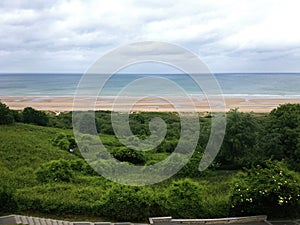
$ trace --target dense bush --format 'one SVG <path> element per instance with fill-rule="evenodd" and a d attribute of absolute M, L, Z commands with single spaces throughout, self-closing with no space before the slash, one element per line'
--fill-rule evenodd
<path fill-rule="evenodd" d="M 6 104 L 0 102 L 0 125 L 3 124 L 10 124 L 14 123 L 14 119 L 13 114 L 12 112 Z"/>
<path fill-rule="evenodd" d="M 70 167 L 74 172 L 78 172 L 84 175 L 94 176 L 98 176 L 98 175 L 94 170 L 87 162 L 82 159 L 76 159 L 78 160 L 73 160 L 69 161 Z"/>
<path fill-rule="evenodd" d="M 145 162 L 146 160 L 142 152 L 124 147 L 122 147 L 117 149 L 111 154 L 120 161 L 125 162 L 129 162 L 135 164 L 141 164 Z"/>
<path fill-rule="evenodd" d="M 46 126 L 48 123 L 49 119 L 46 113 L 45 112 L 36 110 L 31 107 L 27 107 L 23 110 L 22 114 L 23 120 L 24 123 L 37 124 L 35 125 Z"/>
<path fill-rule="evenodd" d="M 70 129 L 72 129 L 72 112 L 63 112 L 58 115 L 56 114 L 49 114 L 49 121 L 48 126 L 59 128 Z"/>
<path fill-rule="evenodd" d="M 15 210 L 16 208 L 15 203 L 13 199 L 13 189 L 7 186 L 1 185 L 0 183 L 0 211 L 4 211 L 7 212 L 11 210 Z"/>
<path fill-rule="evenodd" d="M 285 104 L 275 109 L 268 115 L 268 119 L 261 137 L 260 147 L 267 156 L 277 160 L 287 159 L 292 167 L 290 168 L 300 171 L 300 104 Z"/>
<path fill-rule="evenodd" d="M 220 151 L 217 157 L 217 161 L 220 163 L 222 168 L 231 169 L 237 169 L 241 168 L 245 166 L 251 166 L 254 157 L 256 157 L 254 147 L 257 142 L 257 132 L 259 131 L 258 122 L 254 116 L 249 113 L 244 113 L 240 112 L 236 109 L 232 109 L 227 115 L 227 120 L 226 131 L 223 143 Z"/>
<path fill-rule="evenodd" d="M 23 122 L 22 112 L 19 110 L 11 110 L 11 112 L 13 116 L 15 122 Z"/>
<path fill-rule="evenodd" d="M 155 194 L 150 190 L 145 187 L 133 187 L 118 185 L 114 185 L 112 189 L 110 189 L 107 200 L 104 205 L 106 211 L 105 216 L 110 217 L 113 215 L 114 219 L 121 221 L 144 221 L 151 216 L 157 216 L 156 212 L 159 208 L 155 201 Z"/>
<path fill-rule="evenodd" d="M 37 180 L 40 182 L 70 182 L 74 175 L 70 165 L 69 161 L 61 159 L 59 160 L 54 160 L 41 165 L 35 172 Z"/>
<path fill-rule="evenodd" d="M 198 178 L 202 177 L 209 176 L 210 173 L 217 168 L 218 168 L 218 164 L 214 162 L 208 167 L 210 168 L 204 171 L 199 171 L 199 165 L 201 160 L 203 156 L 203 150 L 199 148 L 197 148 L 194 153 L 190 160 L 188 162 L 176 175 L 176 177 L 181 178 Z"/>
<path fill-rule="evenodd" d="M 18 189 L 14 196 L 14 200 L 18 203 L 18 209 L 21 211 L 28 211 L 35 212 L 50 213 L 58 215 L 65 215 L 67 214 L 92 216 L 99 215 L 103 215 L 103 208 L 102 206 L 105 201 L 106 195 L 102 188 L 89 186 L 88 187 L 82 186 L 77 186 L 73 184 L 63 183 L 52 183 L 50 184 L 46 184 L 29 188 Z"/>
<path fill-rule="evenodd" d="M 289 171 L 282 163 L 276 162 L 268 162 L 265 168 L 259 166 L 248 170 L 244 173 L 238 174 L 234 183 L 233 184 L 233 189 L 231 199 L 232 214 L 240 216 L 241 215 L 250 215 L 265 214 L 271 217 L 296 217 L 300 215 L 300 184 L 299 175 L 294 172 Z"/>
<path fill-rule="evenodd" d="M 80 133 L 85 134 L 97 135 L 97 131 L 93 128 L 96 126 L 94 116 L 92 112 L 77 112 L 73 117 L 73 129 Z"/>
<path fill-rule="evenodd" d="M 176 218 L 202 218 L 205 211 L 203 205 L 204 191 L 204 187 L 193 181 L 188 179 L 182 179 L 184 180 L 175 181 L 171 184 L 169 188 L 166 189 L 166 200 L 164 205 L 167 210 L 168 214 Z"/>
<path fill-rule="evenodd" d="M 73 136 L 64 134 L 65 133 L 60 133 L 52 140 L 52 144 L 55 146 L 59 147 L 60 149 L 65 150 L 73 149 L 77 147 L 75 139 Z"/>

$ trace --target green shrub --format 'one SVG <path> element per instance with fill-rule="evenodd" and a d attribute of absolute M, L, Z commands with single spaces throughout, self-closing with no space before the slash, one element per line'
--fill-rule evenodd
<path fill-rule="evenodd" d="M 95 119 L 93 115 L 93 112 L 89 111 L 87 112 L 76 112 L 76 113 L 73 117 L 73 129 L 74 129 L 78 132 L 83 134 L 87 134 L 96 135 L 97 133 L 97 131 L 93 129 L 95 125 Z"/>
<path fill-rule="evenodd" d="M 37 180 L 40 182 L 70 182 L 74 175 L 69 162 L 66 160 L 61 159 L 59 160 L 54 160 L 41 165 L 35 172 Z"/>
<path fill-rule="evenodd" d="M 70 168 L 75 172 L 79 172 L 84 175 L 96 176 L 98 175 L 94 170 L 87 162 L 82 159 L 77 159 L 79 160 L 73 160 L 69 161 L 70 165 Z"/>
<path fill-rule="evenodd" d="M 23 120 L 22 116 L 22 112 L 19 110 L 11 110 L 11 112 L 13 116 L 15 122 L 22 122 Z"/>
<path fill-rule="evenodd" d="M 134 187 L 119 185 L 115 185 L 110 189 L 106 203 L 103 205 L 106 210 L 105 216 L 118 220 L 129 221 L 147 221 L 149 217 L 153 216 L 157 216 L 155 209 L 159 209 L 155 201 L 155 195 L 151 190 L 146 187 Z"/>
<path fill-rule="evenodd" d="M 3 124 L 10 124 L 14 123 L 14 118 L 12 112 L 6 104 L 0 102 L 0 125 Z"/>
<path fill-rule="evenodd" d="M 12 211 L 16 209 L 16 204 L 13 199 L 13 195 L 14 191 L 13 189 L 7 186 L 4 186 L 0 185 L 0 211 L 6 211 L 4 212 Z"/>
<path fill-rule="evenodd" d="M 247 170 L 245 173 L 241 173 L 236 176 L 233 187 L 231 198 L 231 206 L 232 214 L 237 216 L 244 215 L 266 214 L 270 217 L 294 217 L 299 216 L 300 208 L 300 181 L 297 174 L 287 169 L 282 163 L 276 162 L 268 162 L 266 168 L 259 167 Z"/>
<path fill-rule="evenodd" d="M 73 136 L 64 134 L 65 133 L 60 133 L 52 140 L 51 141 L 53 146 L 56 146 L 63 150 L 67 150 L 76 148 L 77 146 L 75 140 L 75 138 Z"/>
<path fill-rule="evenodd" d="M 90 216 L 103 216 L 103 208 L 102 206 L 105 201 L 106 193 L 101 188 L 97 187 L 87 187 L 77 186 L 73 184 L 65 183 L 51 183 L 28 188 L 18 189 L 14 195 L 14 199 L 18 204 L 18 211 L 28 211 L 35 212 L 50 213 L 58 215 L 63 215 L 70 214 L 74 215 L 78 214 Z"/>
<path fill-rule="evenodd" d="M 172 153 L 175 149 L 178 143 L 177 142 L 179 141 L 175 140 L 164 140 L 157 148 L 157 152 L 165 152 Z"/>
<path fill-rule="evenodd" d="M 23 120 L 24 123 L 37 124 L 35 125 L 46 126 L 48 124 L 49 120 L 49 119 L 45 112 L 36 110 L 31 107 L 27 107 L 23 110 L 22 114 Z"/>
<path fill-rule="evenodd" d="M 169 188 L 167 188 L 165 193 L 166 197 L 166 201 L 164 202 L 164 206 L 167 210 L 168 214 L 176 218 L 202 218 L 205 211 L 203 207 L 203 201 L 205 190 L 203 186 L 189 179 L 183 179 L 181 180 L 172 182 Z"/>
<path fill-rule="evenodd" d="M 260 146 L 265 154 L 273 159 L 280 160 L 284 159 L 289 161 L 289 168 L 293 170 L 300 171 L 300 108 L 300 104 L 284 104 L 271 111 L 272 112 L 268 115 L 268 119 L 264 131 L 261 135 L 261 141 Z"/>
<path fill-rule="evenodd" d="M 250 167 L 252 162 L 253 162 L 253 158 L 260 157 L 260 155 L 255 154 L 254 148 L 256 144 L 257 137 L 257 133 L 259 130 L 259 124 L 257 118 L 253 115 L 249 113 L 238 112 L 238 109 L 231 109 L 227 114 L 226 123 L 226 131 L 222 145 L 220 151 L 216 157 L 216 161 L 220 164 L 222 169 L 240 169 L 244 167 Z M 258 159 L 254 160 L 257 161 Z"/>
<path fill-rule="evenodd" d="M 202 215 L 203 218 L 215 218 L 228 217 L 230 212 L 229 197 L 225 194 L 224 193 L 218 194 L 214 193 L 210 193 L 210 195 L 205 197 L 207 198 L 205 200 L 203 203 L 203 208 L 205 209 Z"/>
<path fill-rule="evenodd" d="M 191 158 L 188 162 L 176 175 L 176 177 L 181 178 L 198 178 L 208 176 L 211 174 L 211 171 L 218 167 L 218 164 L 213 162 L 209 167 L 209 169 L 207 169 L 204 171 L 199 171 L 199 164 L 203 155 L 203 150 L 197 148 Z"/>
<path fill-rule="evenodd" d="M 124 147 L 120 147 L 122 148 L 119 148 L 111 154 L 120 161 L 125 162 L 129 162 L 135 164 L 141 164 L 145 162 L 146 160 L 143 154 L 139 151 L 131 149 Z"/>

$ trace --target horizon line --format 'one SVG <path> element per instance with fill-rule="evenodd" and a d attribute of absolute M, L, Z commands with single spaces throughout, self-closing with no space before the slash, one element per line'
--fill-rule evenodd
<path fill-rule="evenodd" d="M 198 73 L 201 74 L 300 74 L 300 70 L 299 72 L 224 72 Z M 0 75 L 9 74 L 38 74 L 42 75 L 51 74 L 71 74 L 69 75 L 89 74 L 84 72 L 83 73 L 77 72 L 76 72 L 0 72 Z M 164 72 L 158 73 L 157 72 L 151 73 L 144 73 L 134 72 L 130 73 L 129 72 L 125 73 L 114 73 L 112 74 L 126 75 L 130 74 L 131 75 L 173 75 L 188 74 L 188 73 L 181 72 L 183 73 L 171 73 L 167 72 L 163 73 Z M 191 73 L 194 74 L 198 74 L 196 73 Z"/>

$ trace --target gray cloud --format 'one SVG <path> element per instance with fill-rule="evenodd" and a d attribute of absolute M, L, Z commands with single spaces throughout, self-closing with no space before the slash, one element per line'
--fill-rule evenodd
<path fill-rule="evenodd" d="M 123 44 L 139 41 L 152 40 L 169 42 L 180 45 L 199 55 L 203 60 L 214 72 L 263 71 L 275 70 L 280 71 L 300 71 L 299 61 L 300 33 L 297 22 L 300 20 L 300 16 L 297 11 L 300 5 L 297 0 L 269 0 L 261 1 L 257 0 L 249 1 L 228 0 L 224 1 L 210 0 L 197 1 L 193 0 L 185 1 L 153 1 L 123 0 L 117 1 L 91 0 L 87 1 L 79 0 L 45 1 L 4 0 L 0 2 L 0 58 L 1 72 L 66 72 L 82 72 L 98 58 L 106 52 Z M 167 54 L 171 57 L 176 57 L 176 52 L 164 50 L 163 54 Z"/>

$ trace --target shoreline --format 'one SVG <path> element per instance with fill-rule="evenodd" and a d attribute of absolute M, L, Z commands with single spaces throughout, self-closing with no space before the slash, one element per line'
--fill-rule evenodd
<path fill-rule="evenodd" d="M 153 97 L 140 98 L 136 97 L 123 97 L 119 98 L 117 103 L 114 103 L 114 97 L 110 96 L 105 97 L 99 97 L 94 105 L 95 98 L 87 97 L 76 98 L 76 110 L 93 110 L 126 111 L 125 109 L 128 108 L 128 104 L 134 103 L 130 111 L 141 112 L 143 111 L 148 112 L 173 112 L 178 110 L 185 111 L 191 111 L 191 102 L 187 101 L 187 99 L 182 97 L 170 97 L 165 99 Z M 65 96 L 61 97 L 57 96 L 0 96 L 0 100 L 12 109 L 21 110 L 27 107 L 31 107 L 40 110 L 56 112 L 65 112 L 73 110 L 73 103 L 74 97 L 70 96 Z M 256 96 L 224 96 L 226 111 L 235 108 L 239 108 L 239 111 L 244 112 L 267 113 L 282 104 L 293 103 L 300 103 L 300 99 L 295 96 L 269 97 L 261 96 L 262 97 Z M 192 103 L 195 107 L 197 112 L 203 112 L 218 111 L 218 108 L 224 108 L 224 104 L 222 97 L 213 97 L 210 103 L 216 107 L 216 110 L 211 110 L 208 102 L 205 97 L 195 96 L 190 96 Z M 91 107 L 88 100 L 90 100 L 95 108 Z"/>

